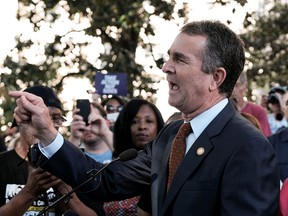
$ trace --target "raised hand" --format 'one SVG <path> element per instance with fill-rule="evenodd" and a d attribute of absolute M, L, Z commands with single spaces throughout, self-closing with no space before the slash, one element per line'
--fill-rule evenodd
<path fill-rule="evenodd" d="M 71 136 L 69 137 L 69 141 L 75 145 L 79 145 L 81 144 L 81 140 L 83 135 L 83 133 L 86 127 L 86 123 L 83 120 L 82 116 L 78 115 L 77 112 L 81 111 L 78 109 L 77 108 L 74 112 L 72 121 L 70 126 L 71 130 Z"/>
<path fill-rule="evenodd" d="M 88 122 L 90 127 L 91 132 L 103 139 L 110 149 L 113 150 L 113 134 L 111 130 L 109 129 L 109 125 L 107 122 L 107 120 L 100 115 L 92 111 L 88 118 Z"/>
<path fill-rule="evenodd" d="M 58 132 L 54 127 L 53 123 L 50 118 L 49 111 L 42 99 L 42 98 L 27 92 L 15 91 L 11 91 L 13 92 L 9 92 L 9 95 L 16 98 L 16 102 L 17 106 L 14 110 L 14 117 L 18 125 L 27 124 L 31 129 L 32 135 L 39 139 L 42 145 L 46 146 L 50 144 L 55 138 Z"/>

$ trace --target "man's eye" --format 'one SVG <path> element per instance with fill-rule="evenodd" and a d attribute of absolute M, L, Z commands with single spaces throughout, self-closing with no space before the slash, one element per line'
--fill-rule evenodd
<path fill-rule="evenodd" d="M 182 63 L 186 63 L 183 59 L 179 58 L 177 58 L 176 61 Z"/>

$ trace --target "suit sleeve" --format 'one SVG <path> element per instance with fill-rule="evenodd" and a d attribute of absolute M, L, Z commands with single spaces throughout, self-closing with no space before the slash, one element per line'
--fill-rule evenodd
<path fill-rule="evenodd" d="M 138 195 L 149 188 L 150 178 L 151 156 L 151 149 L 148 145 L 145 150 L 141 151 L 135 159 L 123 162 L 121 161 L 117 161 L 108 166 L 98 175 L 92 180 L 79 189 L 82 192 L 89 193 L 94 201 L 107 201 L 124 199 Z M 74 188 L 86 181 L 92 176 L 86 173 L 96 172 L 102 168 L 103 164 L 99 163 L 87 156 L 77 147 L 65 140 L 63 145 L 50 159 L 45 161 L 41 166 L 44 169 L 50 172 L 64 181 Z"/>

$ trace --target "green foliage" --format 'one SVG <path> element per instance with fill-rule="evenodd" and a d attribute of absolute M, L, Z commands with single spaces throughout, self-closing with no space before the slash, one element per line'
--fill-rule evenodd
<path fill-rule="evenodd" d="M 137 63 L 135 59 L 137 47 L 142 47 L 146 52 L 148 56 L 152 56 L 154 60 L 149 68 L 162 67 L 163 60 L 161 56 L 156 59 L 151 55 L 154 44 L 146 43 L 140 35 L 154 36 L 154 28 L 151 23 L 151 16 L 157 16 L 167 20 L 175 18 L 175 13 L 179 16 L 185 16 L 186 4 L 178 11 L 174 11 L 176 1 L 150 0 L 143 1 L 137 0 L 129 1 L 115 0 L 106 1 L 96 0 L 75 1 L 67 0 L 35 0 L 31 1 L 19 0 L 18 18 L 20 22 L 29 21 L 32 31 L 28 38 L 24 33 L 16 37 L 17 45 L 6 58 L 4 64 L 8 71 L 1 74 L 1 83 L 5 82 L 5 95 L 1 90 L 2 106 L 6 118 L 2 118 L 1 125 L 5 124 L 11 120 L 13 99 L 6 96 L 9 90 L 19 90 L 25 87 L 40 84 L 54 87 L 57 92 L 61 92 L 64 79 L 68 77 L 86 77 L 90 79 L 92 84 L 96 72 L 124 72 L 128 74 L 128 97 L 131 97 L 136 89 L 140 92 L 145 92 L 147 97 L 152 98 L 156 91 L 152 84 L 158 81 L 157 78 L 151 76 L 144 70 L 144 66 Z M 91 46 L 98 38 L 103 45 L 89 54 L 96 57 L 92 60 L 88 58 L 87 47 Z M 44 32 L 48 39 L 44 42 L 40 42 L 42 38 L 36 35 Z M 54 27 L 65 21 L 68 24 L 62 25 L 60 31 Z M 75 39 L 74 34 L 81 34 L 83 39 Z M 136 80 L 137 86 L 133 85 Z"/>
<path fill-rule="evenodd" d="M 224 6 L 234 1 L 238 3 L 243 7 L 247 2 L 247 0 L 216 0 L 212 3 L 215 4 L 216 3 L 221 5 Z"/>
<path fill-rule="evenodd" d="M 250 82 L 254 82 L 259 87 L 265 88 L 269 87 L 269 88 L 276 84 L 287 86 L 288 64 L 288 45 L 287 47 L 288 31 L 287 27 L 288 19 L 288 5 L 277 1 L 272 8 L 266 12 L 258 13 L 256 12 L 246 15 L 244 26 L 246 30 L 241 36 L 246 45 L 247 51 L 249 54 L 247 57 L 247 74 Z"/>
<path fill-rule="evenodd" d="M 76 1 L 72 0 L 35 0 L 31 1 L 25 0 L 19 0 L 18 20 L 33 30 L 27 37 L 24 32 L 16 37 L 17 44 L 5 60 L 4 65 L 7 69 L 6 73 L 1 73 L 0 88 L 1 107 L 5 115 L 1 117 L 1 126 L 11 121 L 13 109 L 15 105 L 13 98 L 7 97 L 7 92 L 11 90 L 18 90 L 31 85 L 41 84 L 54 87 L 60 94 L 66 77 L 88 77 L 92 83 L 96 72 L 124 72 L 128 74 L 128 97 L 132 97 L 135 90 L 143 92 L 148 99 L 152 99 L 156 91 L 152 84 L 158 81 L 157 77 L 149 75 L 144 68 L 161 68 L 164 61 L 162 55 L 154 57 L 153 52 L 154 45 L 146 40 L 149 36 L 153 36 L 155 30 L 150 20 L 156 16 L 166 20 L 175 19 L 181 17 L 187 21 L 188 5 L 184 4 L 175 12 L 175 0 L 168 1 L 162 0 L 130 0 L 126 1 L 120 0 L 101 1 L 97 0 Z M 287 4 L 282 4 L 275 0 L 273 6 L 266 12 L 255 12 L 247 14 L 244 23 L 245 31 L 241 36 L 247 47 L 247 68 L 249 81 L 263 88 L 274 84 L 287 85 L 287 33 L 288 13 Z M 147 57 L 154 60 L 148 65 L 141 65 L 135 61 L 136 51 L 140 46 L 145 51 Z M 241 6 L 247 5 L 247 0 L 211 0 L 212 4 L 220 4 L 224 6 L 236 1 Z M 81 40 L 76 38 L 75 35 L 82 35 Z M 93 47 L 92 51 L 87 51 L 87 47 Z M 95 41 L 101 44 L 95 47 Z M 44 35 L 48 38 L 43 42 Z M 30 26 L 26 25 L 28 20 Z"/>

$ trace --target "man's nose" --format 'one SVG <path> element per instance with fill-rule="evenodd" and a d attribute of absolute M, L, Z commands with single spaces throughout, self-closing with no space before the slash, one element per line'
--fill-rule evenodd
<path fill-rule="evenodd" d="M 165 73 L 174 73 L 175 70 L 173 65 L 172 64 L 170 59 L 165 63 L 164 64 L 162 68 L 162 71 Z"/>

